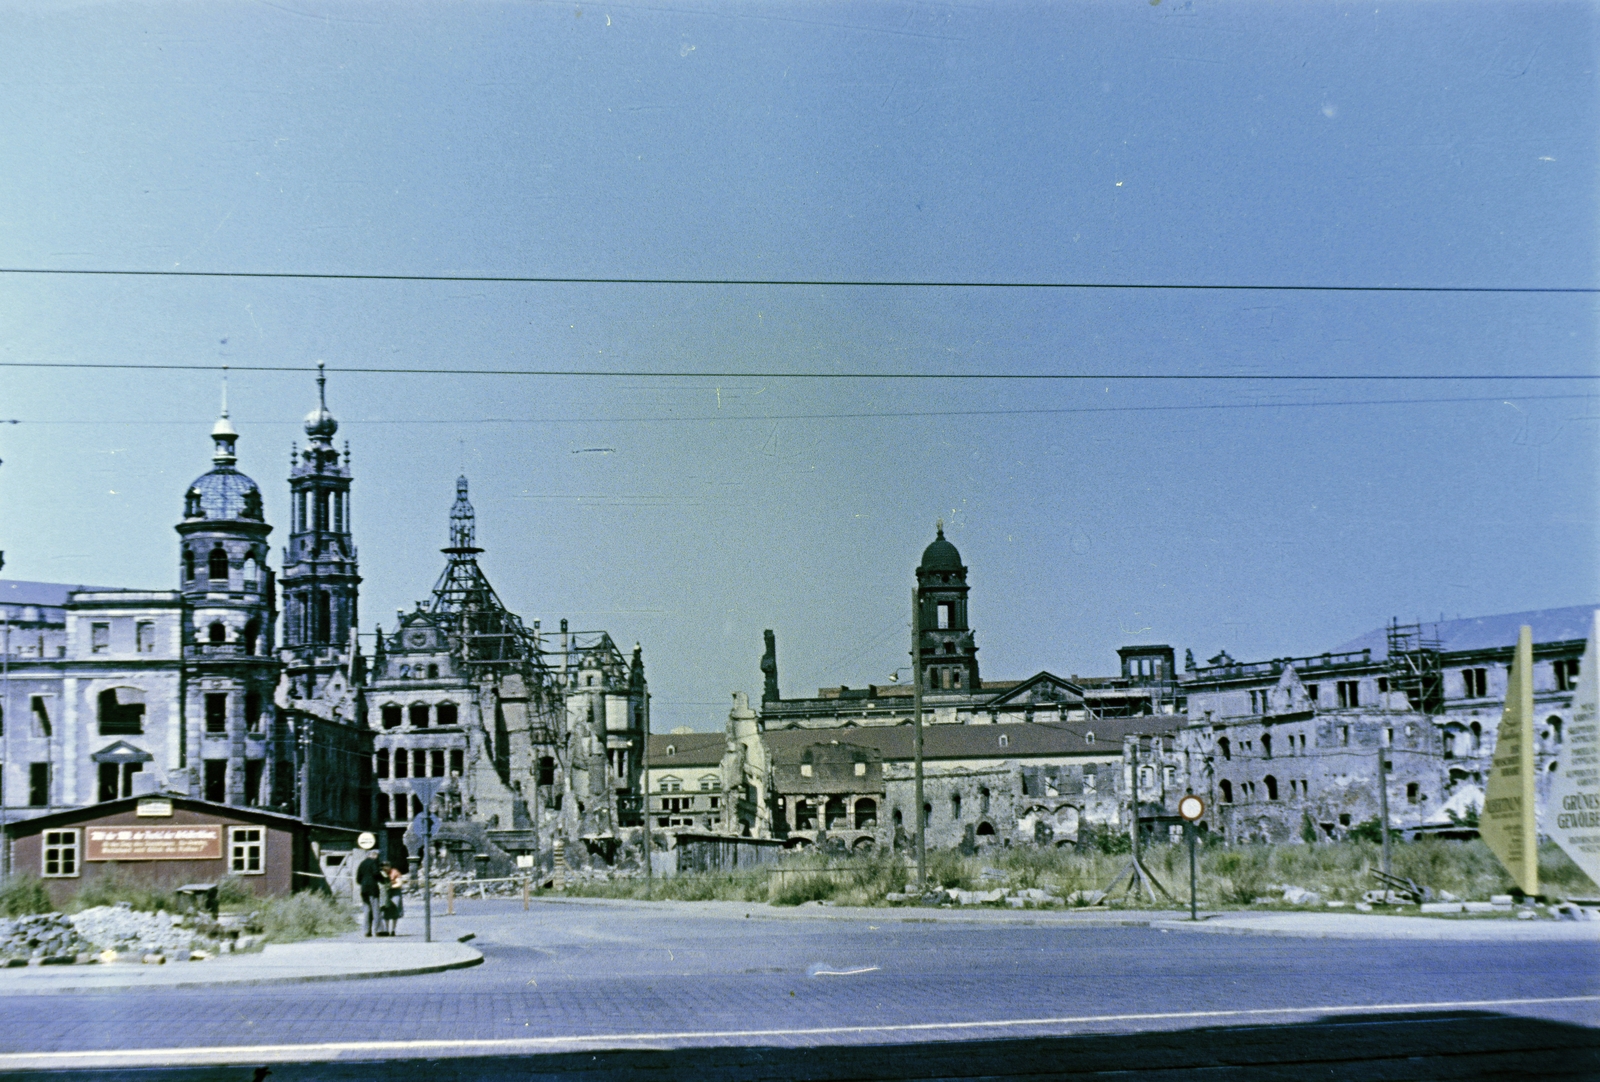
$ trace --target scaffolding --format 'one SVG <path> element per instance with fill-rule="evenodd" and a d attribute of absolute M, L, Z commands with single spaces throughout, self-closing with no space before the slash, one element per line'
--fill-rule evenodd
<path fill-rule="evenodd" d="M 1390 693 L 1403 693 L 1410 710 L 1435 716 L 1444 710 L 1444 692 L 1441 660 L 1442 644 L 1435 634 L 1430 634 L 1421 623 L 1401 625 L 1393 617 L 1387 631 L 1387 688 Z"/>

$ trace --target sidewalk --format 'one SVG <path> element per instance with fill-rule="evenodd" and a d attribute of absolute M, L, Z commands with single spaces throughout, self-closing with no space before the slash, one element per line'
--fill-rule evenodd
<path fill-rule="evenodd" d="M 1201 921 L 1161 919 L 1149 921 L 1151 927 L 1172 931 L 1311 938 L 1428 940 L 1454 942 L 1569 942 L 1600 943 L 1600 921 L 1575 921 L 1451 918 L 1309 911 L 1305 912 L 1232 912 L 1203 916 Z"/>
<path fill-rule="evenodd" d="M 260 952 L 226 956 L 199 962 L 171 962 L 163 965 L 123 964 L 60 965 L 0 970 L 0 996 L 132 989 L 287 983 L 361 979 L 422 974 L 475 966 L 483 960 L 480 952 L 458 941 L 423 943 L 418 935 L 416 942 L 366 938 L 322 940 L 267 946 Z"/>

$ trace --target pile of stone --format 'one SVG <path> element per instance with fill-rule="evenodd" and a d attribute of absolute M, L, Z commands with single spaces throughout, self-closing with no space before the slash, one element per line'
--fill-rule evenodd
<path fill-rule="evenodd" d="M 79 956 L 94 951 L 94 944 L 84 938 L 69 919 L 58 913 L 47 913 L 0 920 L 0 955 L 7 965 L 24 964 L 29 961 L 56 963 L 76 961 Z"/>
<path fill-rule="evenodd" d="M 890 903 L 911 904 L 926 906 L 964 906 L 1005 904 L 1013 909 L 1064 904 L 1064 899 L 1039 888 L 1008 890 L 1004 888 L 976 891 L 949 888 L 931 891 L 921 895 L 914 892 L 892 892 L 885 895 L 885 900 Z"/>
<path fill-rule="evenodd" d="M 124 902 L 116 905 L 91 907 L 69 917 L 80 936 L 105 950 L 137 954 L 162 953 L 196 948 L 196 930 L 185 926 L 184 917 L 176 918 L 162 910 L 152 913 L 133 909 Z"/>

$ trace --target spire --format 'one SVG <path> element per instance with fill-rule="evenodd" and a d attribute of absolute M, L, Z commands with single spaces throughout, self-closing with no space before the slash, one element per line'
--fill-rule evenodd
<path fill-rule="evenodd" d="M 221 394 L 221 408 L 219 418 L 213 427 L 212 436 L 214 443 L 213 463 L 217 466 L 232 466 L 236 461 L 235 444 L 239 435 L 231 424 L 227 402 L 227 370 L 224 366 Z"/>
<path fill-rule="evenodd" d="M 475 511 L 468 498 L 468 479 L 463 475 L 458 478 L 456 485 L 456 499 L 450 512 L 450 546 L 445 552 L 468 553 L 482 551 L 475 547 Z"/>
<path fill-rule="evenodd" d="M 338 423 L 327 409 L 325 393 L 326 378 L 324 361 L 317 360 L 317 378 L 319 402 L 318 407 L 305 417 L 304 428 L 313 445 L 324 448 L 331 448 L 331 439 L 338 429 Z"/>
<path fill-rule="evenodd" d="M 943 539 L 944 535 L 943 530 L 943 521 L 941 516 L 936 521 L 936 527 L 937 539 Z"/>

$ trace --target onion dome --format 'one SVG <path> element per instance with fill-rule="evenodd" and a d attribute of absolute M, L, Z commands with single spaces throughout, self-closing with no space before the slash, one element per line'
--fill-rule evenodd
<path fill-rule="evenodd" d="M 319 406 L 305 416 L 304 428 L 306 435 L 314 440 L 330 440 L 338 429 L 338 422 L 328 410 L 325 401 L 325 385 L 324 362 L 319 360 L 317 364 L 318 370 Z"/>
<path fill-rule="evenodd" d="M 944 538 L 942 522 L 937 526 L 937 538 L 924 550 L 919 571 L 960 571 L 963 567 L 960 555 L 955 546 Z"/>

